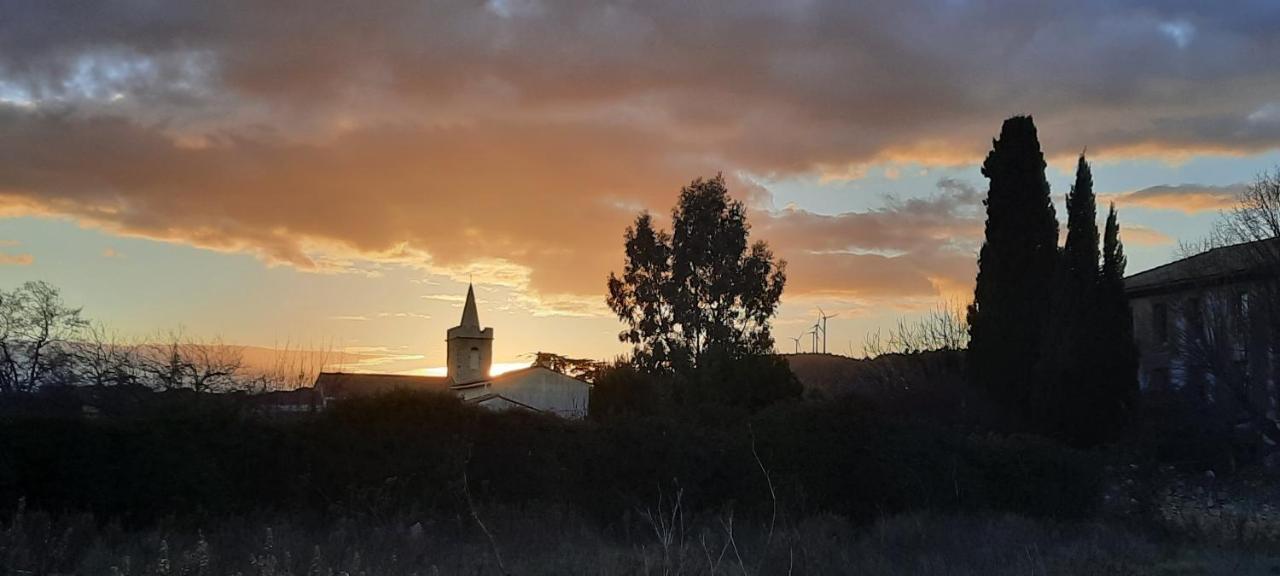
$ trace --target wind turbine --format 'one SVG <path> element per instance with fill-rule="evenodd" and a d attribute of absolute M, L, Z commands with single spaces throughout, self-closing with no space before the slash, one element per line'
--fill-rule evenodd
<path fill-rule="evenodd" d="M 809 333 L 813 336 L 813 343 L 812 352 L 816 354 L 818 349 L 818 338 L 820 327 L 816 322 L 812 329 Z"/>
<path fill-rule="evenodd" d="M 792 339 L 795 345 L 795 353 L 799 355 L 799 345 L 801 340 L 805 334 L 802 333 L 800 337 L 788 337 Z"/>
<path fill-rule="evenodd" d="M 838 314 L 826 315 L 823 310 L 819 306 L 819 313 L 821 325 L 822 339 L 823 348 L 822 353 L 827 354 L 827 329 L 826 325 L 828 319 L 838 316 Z"/>

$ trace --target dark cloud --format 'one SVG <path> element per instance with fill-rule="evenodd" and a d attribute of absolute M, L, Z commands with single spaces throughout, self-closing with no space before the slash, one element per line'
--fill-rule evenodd
<path fill-rule="evenodd" d="M 515 114 L 663 126 L 673 141 L 755 172 L 803 170 L 929 150 L 949 161 L 978 159 L 997 121 L 1016 112 L 1036 112 L 1060 149 L 1095 151 L 1173 148 L 1256 149 L 1276 144 L 1280 127 L 1264 119 L 1280 81 L 1272 68 L 1280 43 L 1272 33 L 1280 18 L 1270 3 L 1235 4 L 1230 10 L 1207 4 L 1083 2 L 1063 4 L 926 0 L 853 4 L 815 0 L 803 2 L 748 2 L 691 8 L 687 3 L 509 2 L 271 2 L 172 3 L 102 2 L 70 8 L 61 3 L 11 3 L 0 25 L 0 78 L 40 95 L 70 97 L 102 87 L 148 101 L 139 111 L 157 110 L 179 125 L 182 113 L 203 116 L 211 102 L 237 101 L 246 121 L 289 117 L 291 130 L 303 118 L 321 126 L 340 116 L 362 121 L 384 117 L 442 121 Z"/>
<path fill-rule="evenodd" d="M 1119 2 L 1032 3 L 953 0 L 854 3 L 817 0 L 710 4 L 514 0 L 362 3 L 319 1 L 161 3 L 106 0 L 86 3 L 0 1 L 0 182 L 8 213 L 58 213 L 125 233 L 257 254 L 302 268 L 342 267 L 351 257 L 456 268 L 510 262 L 524 272 L 506 272 L 543 294 L 598 294 L 604 273 L 617 265 L 621 230 L 640 206 L 666 212 L 681 183 L 717 172 L 776 178 L 800 174 L 844 175 L 871 161 L 911 160 L 929 164 L 977 164 L 1006 115 L 1034 112 L 1050 155 L 1073 155 L 1088 145 L 1092 157 L 1253 152 L 1280 144 L 1279 12 L 1273 3 Z M 873 275 L 912 292 L 971 277 L 973 243 L 979 235 L 978 194 L 949 182 L 935 198 L 890 203 L 882 210 L 840 215 L 769 211 L 767 192 L 740 182 L 735 187 L 757 210 L 757 233 L 793 262 L 794 290 L 875 293 Z"/>
<path fill-rule="evenodd" d="M 939 193 L 929 197 L 902 201 L 887 197 L 885 207 L 875 210 L 834 215 L 822 215 L 794 209 L 756 216 L 756 233 L 769 240 L 789 261 L 789 275 L 804 292 L 861 297 L 901 297 L 934 295 L 968 285 L 976 272 L 975 257 L 982 235 L 981 195 L 967 184 L 948 179 L 938 182 Z"/>

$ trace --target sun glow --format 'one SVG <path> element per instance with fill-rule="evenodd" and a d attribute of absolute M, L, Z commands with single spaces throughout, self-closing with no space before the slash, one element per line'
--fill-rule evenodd
<path fill-rule="evenodd" d="M 531 364 L 528 362 L 496 362 L 492 364 L 490 371 L 490 376 L 495 376 L 529 367 Z M 440 377 L 447 376 L 447 367 L 429 367 L 427 368 L 421 368 L 404 371 L 398 373 L 407 375 L 436 376 Z"/>

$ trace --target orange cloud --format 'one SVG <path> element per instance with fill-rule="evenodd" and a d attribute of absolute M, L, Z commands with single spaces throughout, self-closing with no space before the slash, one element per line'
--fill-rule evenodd
<path fill-rule="evenodd" d="M 34 261 L 34 257 L 29 254 L 13 254 L 2 252 L 0 252 L 0 265 L 13 265 L 24 266 L 31 265 Z"/>
<path fill-rule="evenodd" d="M 1126 225 L 1121 225 L 1121 237 L 1122 241 L 1132 245 L 1153 246 L 1164 246 L 1174 244 L 1174 238 L 1151 228 L 1143 226 L 1130 224 Z"/>
<path fill-rule="evenodd" d="M 1108 197 L 1119 206 L 1134 206 L 1152 209 L 1177 211 L 1188 214 L 1226 210 L 1234 206 L 1244 185 L 1222 186 L 1182 185 L 1160 185 Z"/>
<path fill-rule="evenodd" d="M 0 250 L 0 265 L 13 265 L 24 266 L 32 264 L 34 260 L 33 256 L 29 254 L 11 254 L 4 251 Z M 21 245 L 21 242 L 14 240 L 0 240 L 0 248 L 16 247 Z"/>

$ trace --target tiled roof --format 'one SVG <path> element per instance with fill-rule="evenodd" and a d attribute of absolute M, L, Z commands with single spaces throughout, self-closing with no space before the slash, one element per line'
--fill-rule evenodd
<path fill-rule="evenodd" d="M 1217 248 L 1128 276 L 1125 280 L 1126 291 L 1130 293 L 1156 291 L 1188 284 L 1210 283 L 1238 279 L 1267 273 L 1265 262 L 1280 263 L 1280 259 L 1272 258 L 1280 247 L 1280 239 L 1232 245 Z"/>

